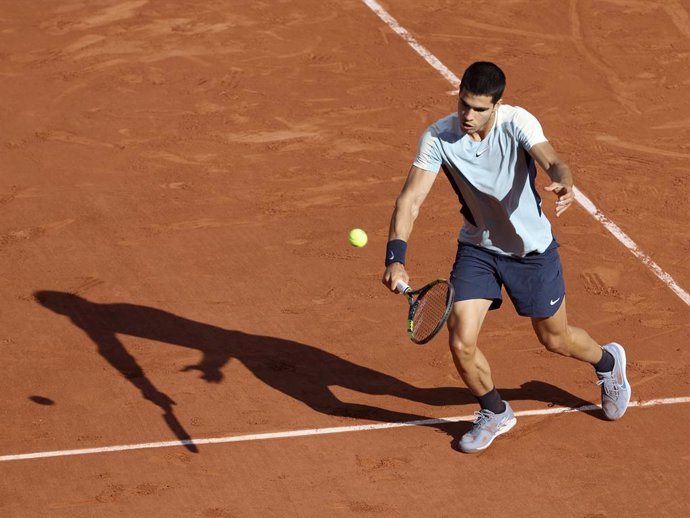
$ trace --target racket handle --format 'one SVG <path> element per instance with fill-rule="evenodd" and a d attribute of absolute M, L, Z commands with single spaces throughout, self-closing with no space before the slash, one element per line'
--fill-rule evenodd
<path fill-rule="evenodd" d="M 410 291 L 412 291 L 412 288 L 407 284 L 403 281 L 398 281 L 396 285 L 396 289 L 402 294 L 404 294 Z"/>

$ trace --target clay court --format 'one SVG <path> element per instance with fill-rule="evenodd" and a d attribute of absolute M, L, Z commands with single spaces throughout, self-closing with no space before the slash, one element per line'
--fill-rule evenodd
<path fill-rule="evenodd" d="M 690 515 L 690 262 L 690 1 L 621 0 L 458 2 L 439 0 L 246 1 L 76 0 L 33 2 L 2 0 L 0 4 L 0 157 L 0 267 L 4 295 L 0 315 L 0 416 L 0 514 L 4 517 L 413 517 L 678 517 Z M 425 127 L 456 109 L 456 76 L 477 59 L 497 62 L 509 81 L 504 100 L 536 114 L 549 140 L 573 169 L 581 201 L 553 222 L 564 263 L 570 323 L 586 328 L 597 341 L 625 344 L 634 400 L 622 421 L 603 420 L 595 375 L 589 366 L 546 352 L 508 301 L 485 321 L 480 346 L 492 364 L 497 387 L 518 414 L 518 425 L 480 455 L 462 455 L 454 444 L 470 427 L 477 404 L 453 368 L 445 330 L 427 346 L 412 345 L 405 333 L 407 302 L 380 284 L 391 212 Z M 449 275 L 461 220 L 456 197 L 445 179 L 438 179 L 417 221 L 407 257 L 412 285 Z M 365 228 L 370 244 L 360 249 L 348 245 L 348 230 Z M 544 192 L 544 210 L 552 212 L 555 199 Z"/>

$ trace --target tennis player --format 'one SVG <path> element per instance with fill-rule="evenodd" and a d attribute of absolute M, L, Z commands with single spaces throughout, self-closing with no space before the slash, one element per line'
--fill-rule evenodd
<path fill-rule="evenodd" d="M 467 68 L 462 78 L 457 111 L 433 123 L 421 136 L 417 155 L 397 200 L 391 219 L 383 282 L 393 292 L 398 281 L 410 282 L 405 266 L 405 254 L 415 219 L 440 170 L 445 173 L 459 199 L 464 223 L 459 233 L 457 253 L 450 278 L 455 290 L 455 300 L 448 324 L 452 356 L 459 374 L 480 405 L 472 428 L 460 439 L 460 451 L 472 453 L 486 449 L 496 437 L 510 430 L 517 422 L 509 403 L 503 400 L 495 387 L 489 363 L 477 346 L 479 333 L 487 312 L 501 307 L 503 286 L 520 316 L 530 317 L 537 339 L 550 351 L 593 365 L 601 390 L 603 413 L 609 420 L 618 420 L 625 412 L 631 396 L 631 389 L 626 377 L 626 356 L 623 347 L 615 342 L 600 346 L 585 330 L 569 325 L 566 314 L 566 296 L 558 246 L 535 186 L 536 161 L 552 181 L 544 189 L 555 195 L 555 215 L 560 217 L 574 202 L 572 172 L 547 140 L 537 119 L 523 108 L 503 104 L 502 97 L 506 84 L 504 72 L 491 62 L 476 62 Z"/>

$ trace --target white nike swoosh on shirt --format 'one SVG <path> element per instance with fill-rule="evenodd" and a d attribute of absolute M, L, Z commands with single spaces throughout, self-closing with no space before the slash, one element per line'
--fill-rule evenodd
<path fill-rule="evenodd" d="M 552 306 L 556 304 L 560 299 L 560 297 L 555 300 L 550 300 L 550 305 L 552 305 Z"/>

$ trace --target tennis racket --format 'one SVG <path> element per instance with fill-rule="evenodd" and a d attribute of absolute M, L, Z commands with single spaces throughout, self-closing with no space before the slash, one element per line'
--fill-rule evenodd
<path fill-rule="evenodd" d="M 409 304 L 407 331 L 408 336 L 415 344 L 424 344 L 430 341 L 442 328 L 450 314 L 454 300 L 454 289 L 451 283 L 444 279 L 438 279 L 415 291 L 403 281 L 397 282 L 396 289 L 407 297 Z"/>

